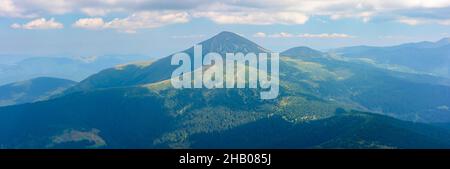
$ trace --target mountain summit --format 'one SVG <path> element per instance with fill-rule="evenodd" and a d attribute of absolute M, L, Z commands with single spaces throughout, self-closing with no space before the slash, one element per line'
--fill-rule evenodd
<path fill-rule="evenodd" d="M 148 65 L 138 65 L 134 64 L 113 68 L 107 69 L 91 76 L 81 82 L 73 88 L 67 91 L 70 93 L 76 91 L 104 88 L 140 85 L 157 82 L 170 79 L 171 73 L 175 70 L 177 66 L 171 66 L 171 54 L 158 60 Z M 251 52 L 258 54 L 259 53 L 268 53 L 270 51 L 247 39 L 235 33 L 224 31 L 206 40 L 199 43 L 198 44 L 202 45 L 202 53 L 204 54 L 214 52 L 221 54 L 224 57 L 227 52 L 235 53 L 240 52 L 245 54 Z M 193 47 L 180 52 L 188 53 L 192 58 L 194 52 Z"/>
<path fill-rule="evenodd" d="M 223 55 L 228 52 L 238 52 L 247 53 L 251 52 L 256 53 L 266 53 L 270 52 L 270 51 L 247 39 L 237 34 L 230 32 L 224 31 L 212 37 L 211 38 L 200 43 L 203 47 L 203 51 L 204 53 L 215 52 L 219 53 Z"/>

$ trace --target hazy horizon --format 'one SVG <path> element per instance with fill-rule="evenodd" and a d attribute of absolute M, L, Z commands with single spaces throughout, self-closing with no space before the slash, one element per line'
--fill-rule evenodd
<path fill-rule="evenodd" d="M 91 1 L 23 1 L 1 0 L 0 4 L 0 35 L 5 40 L 0 42 L 1 55 L 66 56 L 80 57 L 119 54 L 130 54 L 147 55 L 153 58 L 159 58 L 187 48 L 222 31 L 230 31 L 242 35 L 266 48 L 279 52 L 297 46 L 306 46 L 320 50 L 359 45 L 387 46 L 411 42 L 428 41 L 436 41 L 449 35 L 450 16 L 447 12 L 450 8 L 450 1 L 414 2 L 399 0 L 390 2 L 368 1 L 361 2 L 345 0 L 337 1 L 275 1 L 271 0 L 259 1 L 191 1 L 174 3 L 170 1 L 136 1 L 132 2 L 124 0 L 110 1 L 95 0 Z"/>
<path fill-rule="evenodd" d="M 195 42 L 182 44 L 187 47 L 181 47 L 177 49 L 164 51 L 159 51 L 156 53 L 162 53 L 159 55 L 153 55 L 150 53 L 106 53 L 95 55 L 75 55 L 68 53 L 39 54 L 14 53 L 13 54 L 9 53 L 0 53 L 0 61 L 7 64 L 23 60 L 28 58 L 41 57 L 61 57 L 70 58 L 89 57 L 93 56 L 97 57 L 110 56 L 122 56 L 120 57 L 133 56 L 138 55 L 147 56 L 151 59 L 159 59 L 170 55 L 183 50 L 187 49 L 200 42 L 208 39 L 221 32 L 216 32 L 218 33 L 212 35 L 208 37 L 204 37 Z M 260 44 L 266 43 L 264 41 L 260 42 L 262 40 L 255 40 L 255 37 L 251 37 L 243 35 L 244 34 L 236 33 L 245 38 L 249 39 L 262 46 L 266 48 L 275 52 L 282 52 L 291 48 L 296 47 L 308 47 L 317 50 L 325 52 L 329 50 L 348 47 L 361 46 L 385 47 L 394 46 L 411 43 L 428 42 L 435 42 L 444 39 L 450 38 L 446 36 L 432 40 L 425 40 L 411 41 L 397 42 L 390 44 L 378 44 L 380 45 L 369 43 L 365 44 L 365 43 L 350 45 L 351 46 L 328 47 L 325 46 L 317 47 L 299 44 L 299 45 L 290 46 L 276 47 L 280 45 L 276 45 L 273 47 L 268 47 Z M 280 50 L 274 50 L 278 48 Z"/>

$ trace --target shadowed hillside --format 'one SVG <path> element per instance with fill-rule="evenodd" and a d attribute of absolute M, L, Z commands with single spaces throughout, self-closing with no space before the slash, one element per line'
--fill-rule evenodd
<path fill-rule="evenodd" d="M 44 77 L 40 77 L 42 78 L 37 78 L 29 80 L 12 83 L 0 86 L 0 106 L 3 106 L 17 104 L 28 103 L 47 99 L 52 96 L 58 94 L 62 92 L 66 89 L 75 85 L 76 82 L 69 80 L 54 78 Z"/>

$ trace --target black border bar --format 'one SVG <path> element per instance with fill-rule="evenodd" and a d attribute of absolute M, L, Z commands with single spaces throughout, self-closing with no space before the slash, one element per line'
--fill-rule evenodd
<path fill-rule="evenodd" d="M 325 149 L 289 150 L 275 150 L 271 149 L 265 150 L 250 150 L 246 149 L 240 150 L 236 149 L 228 150 L 178 149 L 174 150 L 126 149 L 117 149 L 81 150 L 77 149 L 69 150 L 40 149 L 32 150 L 8 150 L 0 150 L 0 163 L 8 162 L 18 164 L 39 164 L 46 163 L 50 164 L 75 165 L 87 165 L 90 163 L 103 165 L 142 166 L 145 168 L 156 166 L 162 166 L 174 168 L 276 168 L 280 167 L 287 168 L 297 168 L 300 166 L 313 166 L 318 167 L 331 165 L 336 166 L 348 167 L 352 166 L 361 167 L 365 165 L 381 167 L 387 167 L 394 163 L 403 166 L 416 166 L 421 165 L 429 167 L 432 165 L 450 165 L 450 150 L 353 150 L 335 149 L 331 150 Z M 211 165 L 201 164 L 180 164 L 180 158 L 187 154 L 192 155 L 221 157 L 225 154 L 270 154 L 271 160 L 271 164 L 250 164 L 232 163 L 224 164 L 223 159 L 220 161 L 213 161 Z"/>

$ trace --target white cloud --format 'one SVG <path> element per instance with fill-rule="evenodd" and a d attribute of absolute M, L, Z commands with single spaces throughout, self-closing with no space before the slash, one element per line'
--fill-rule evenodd
<path fill-rule="evenodd" d="M 402 17 L 398 19 L 397 18 L 397 23 L 398 22 L 413 26 L 421 24 L 433 24 L 446 25 L 450 25 L 450 19 L 438 19 L 420 18 Z"/>
<path fill-rule="evenodd" d="M 27 18 L 35 16 L 31 14 L 26 15 L 25 13 L 24 15 L 24 10 L 21 8 L 15 5 L 13 1 L 11 0 L 0 0 L 0 17 L 9 17 L 26 18 Z"/>
<path fill-rule="evenodd" d="M 77 0 L 79 1 L 71 0 L 23 0 L 19 1 L 16 1 L 18 6 L 20 6 L 24 8 L 28 12 L 35 12 L 43 14 L 45 13 L 48 14 L 65 14 L 71 12 L 76 11 L 77 7 L 81 5 L 86 4 L 87 0 Z"/>
<path fill-rule="evenodd" d="M 165 11 L 161 12 L 141 12 L 135 13 L 125 18 L 116 18 L 108 22 L 104 22 L 102 18 L 84 18 L 77 20 L 74 24 L 75 27 L 87 29 L 114 29 L 126 33 L 136 33 L 137 30 L 142 29 L 148 29 L 155 28 L 170 24 L 185 23 L 189 21 L 189 15 L 185 12 L 180 12 Z"/>
<path fill-rule="evenodd" d="M 354 38 L 354 36 L 346 34 L 336 33 L 323 33 L 321 34 L 302 34 L 298 35 L 298 37 L 303 38 Z"/>
<path fill-rule="evenodd" d="M 107 8 L 91 7 L 88 7 L 80 9 L 81 12 L 89 16 L 105 16 L 110 13 L 115 12 L 120 12 L 125 10 L 121 8 L 110 8 L 112 9 Z"/>
<path fill-rule="evenodd" d="M 86 8 L 82 8 L 81 11 L 86 14 L 90 16 L 104 16 L 111 11 L 108 10 L 99 8 L 92 8 L 88 7 Z"/>
<path fill-rule="evenodd" d="M 258 32 L 254 34 L 253 37 L 259 38 L 263 38 L 267 37 L 267 34 L 263 32 Z"/>
<path fill-rule="evenodd" d="M 171 37 L 171 38 L 176 39 L 191 39 L 202 38 L 206 36 L 202 34 L 195 34 L 193 35 L 176 35 Z"/>
<path fill-rule="evenodd" d="M 335 0 L 262 0 L 235 0 L 231 1 L 227 0 L 190 0 L 186 1 L 170 0 L 55 0 L 22 0 L 18 1 L 6 0 L 0 0 L 0 17 L 18 17 L 45 16 L 58 14 L 79 13 L 85 14 L 91 17 L 106 16 L 112 13 L 118 13 L 132 16 L 134 14 L 144 12 L 155 12 L 170 11 L 187 13 L 195 17 L 202 17 L 207 18 L 219 24 L 257 24 L 261 25 L 270 24 L 302 24 L 308 21 L 308 18 L 312 16 L 324 16 L 333 19 L 355 18 L 365 22 L 369 22 L 377 18 L 381 20 L 394 20 L 396 21 L 400 18 L 410 18 L 399 20 L 403 23 L 412 25 L 415 24 L 427 23 L 448 25 L 450 18 L 448 12 L 450 9 L 450 0 Z M 416 22 L 413 20 L 422 20 L 427 22 Z"/>
<path fill-rule="evenodd" d="M 308 20 L 307 16 L 301 13 L 297 12 L 199 12 L 194 14 L 195 17 L 205 17 L 217 23 L 222 24 L 251 24 L 257 25 L 280 24 L 304 24 Z"/>
<path fill-rule="evenodd" d="M 25 24 L 21 25 L 17 23 L 12 24 L 11 27 L 11 28 L 18 29 L 61 29 L 64 27 L 62 23 L 57 22 L 54 18 L 47 20 L 44 18 L 40 18 L 31 21 Z"/>
<path fill-rule="evenodd" d="M 189 21 L 189 15 L 185 12 L 139 12 L 125 18 L 121 19 L 117 18 L 105 24 L 105 28 L 115 29 L 129 33 L 133 33 L 139 29 L 147 29 L 160 27 L 169 24 L 181 23 L 185 23 Z"/>
<path fill-rule="evenodd" d="M 75 27 L 87 29 L 103 29 L 105 23 L 102 18 L 82 18 L 78 20 L 72 25 Z"/>
<path fill-rule="evenodd" d="M 15 6 L 11 0 L 0 0 L 0 15 L 3 16 L 10 16 L 14 17 L 15 16 L 20 15 L 20 13 L 16 6 Z"/>
<path fill-rule="evenodd" d="M 418 19 L 408 18 L 402 18 L 397 20 L 398 22 L 410 25 L 416 25 L 420 23 L 421 23 L 423 22 Z"/>
<path fill-rule="evenodd" d="M 364 22 L 369 22 L 371 19 L 375 14 L 373 12 L 369 12 L 365 11 L 367 12 L 361 12 L 357 13 L 349 12 L 337 13 L 330 15 L 330 18 L 334 20 L 336 20 L 346 18 L 356 18 L 360 19 Z"/>
<path fill-rule="evenodd" d="M 279 32 L 281 33 L 277 33 L 269 35 L 268 36 L 268 37 L 275 38 L 291 38 L 296 36 L 294 35 L 289 33 L 283 32 Z"/>
<path fill-rule="evenodd" d="M 400 40 L 405 41 L 409 41 L 413 40 L 411 36 L 399 35 L 384 35 L 382 36 L 378 36 L 379 39 L 392 41 L 396 41 Z"/>
<path fill-rule="evenodd" d="M 264 38 L 268 37 L 269 38 L 323 38 L 321 39 L 328 38 L 334 38 L 332 39 L 339 38 L 354 38 L 356 37 L 348 34 L 336 33 L 330 33 L 312 34 L 307 33 L 303 34 L 295 34 L 283 32 L 271 34 L 267 34 L 262 32 L 258 32 L 254 34 L 253 37 Z"/>

